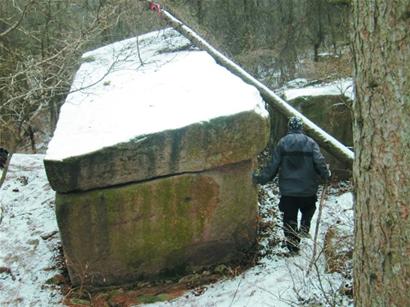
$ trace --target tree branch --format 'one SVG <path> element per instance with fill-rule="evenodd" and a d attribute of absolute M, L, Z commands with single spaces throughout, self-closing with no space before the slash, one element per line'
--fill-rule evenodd
<path fill-rule="evenodd" d="M 25 4 L 25 5 L 19 18 L 16 22 L 7 29 L 4 31 L 0 33 L 0 38 L 5 36 L 12 31 L 16 29 L 20 25 L 24 18 L 29 7 L 34 3 L 35 3 L 35 0 L 31 0 L 29 3 Z M 3 22 L 6 23 L 5 20 L 2 19 Z"/>

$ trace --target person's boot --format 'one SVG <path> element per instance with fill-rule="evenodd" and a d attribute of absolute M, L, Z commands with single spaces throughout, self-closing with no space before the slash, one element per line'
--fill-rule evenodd
<path fill-rule="evenodd" d="M 302 238 L 311 238 L 311 236 L 309 232 L 309 228 L 304 228 L 306 227 L 301 226 L 299 233 L 299 237 Z"/>
<path fill-rule="evenodd" d="M 287 247 L 289 251 L 288 256 L 291 257 L 298 255 L 300 250 L 299 245 L 300 244 L 291 241 L 287 241 Z"/>

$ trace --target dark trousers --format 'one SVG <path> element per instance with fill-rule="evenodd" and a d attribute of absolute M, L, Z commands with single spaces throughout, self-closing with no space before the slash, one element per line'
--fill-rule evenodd
<path fill-rule="evenodd" d="M 303 197 L 285 196 L 281 196 L 279 204 L 279 208 L 283 215 L 283 220 L 284 232 L 286 240 L 286 245 L 290 251 L 298 251 L 299 249 L 300 235 L 303 235 L 303 232 L 308 233 L 310 229 L 311 220 L 313 216 L 316 209 L 317 196 Z M 297 218 L 299 209 L 302 215 L 300 228 L 298 228 L 298 223 Z"/>

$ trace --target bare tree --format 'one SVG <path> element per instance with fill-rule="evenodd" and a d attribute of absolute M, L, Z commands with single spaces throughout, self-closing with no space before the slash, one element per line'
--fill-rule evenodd
<path fill-rule="evenodd" d="M 353 41 L 353 48 L 355 72 L 356 98 L 354 105 L 354 141 L 356 153 L 354 167 L 355 193 L 356 198 L 355 211 L 354 286 L 356 306 L 410 306 L 410 149 L 410 75 L 409 71 L 410 39 L 409 32 L 410 20 L 409 16 L 410 0 L 395 1 L 393 5 L 389 0 L 375 0 L 369 1 L 353 0 L 353 20 L 354 24 Z"/>
<path fill-rule="evenodd" d="M 0 147 L 4 147 L 12 154 L 26 145 L 34 152 L 36 151 L 35 134 L 40 128 L 46 135 L 52 135 L 58 118 L 59 109 L 70 90 L 70 86 L 75 72 L 81 63 L 81 55 L 86 51 L 108 43 L 139 34 L 159 27 L 159 20 L 146 9 L 146 2 L 129 0 L 74 0 L 70 1 L 52 0 L 6 0 L 0 2 Z"/>
<path fill-rule="evenodd" d="M 307 35 L 313 47 L 314 55 L 314 61 L 317 62 L 319 58 L 319 49 L 323 43 L 325 39 L 325 31 L 324 27 L 325 13 L 325 5 L 324 0 L 313 0 L 308 3 L 307 9 L 307 14 L 309 15 L 308 24 L 308 30 Z"/>
<path fill-rule="evenodd" d="M 151 29 L 158 22 L 154 19 L 150 20 L 144 3 L 136 1 L 126 0 L 115 1 L 111 0 L 104 1 L 96 0 L 91 1 L 83 0 L 66 1 L 54 0 L 7 0 L 0 3 L 0 131 L 2 146 L 7 145 L 9 151 L 13 151 L 30 138 L 34 148 L 33 121 L 37 119 L 39 115 L 48 114 L 49 118 L 49 135 L 53 132 L 58 116 L 59 108 L 68 92 L 74 74 L 80 63 L 79 59 L 82 53 L 91 48 Z"/>

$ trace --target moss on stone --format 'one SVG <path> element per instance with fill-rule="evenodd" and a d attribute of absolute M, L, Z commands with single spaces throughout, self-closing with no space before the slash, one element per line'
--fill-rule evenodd
<path fill-rule="evenodd" d="M 138 296 L 138 301 L 143 304 L 148 304 L 165 301 L 169 299 L 169 296 L 166 294 L 161 294 L 157 295 L 152 295 L 154 296 L 146 295 Z"/>
<path fill-rule="evenodd" d="M 86 192 L 65 194 L 57 194 L 56 203 L 56 212 L 71 278 L 74 284 L 83 282 L 84 278 L 90 283 L 98 285 L 116 284 L 143 278 L 149 278 L 165 274 L 180 274 L 192 267 L 227 261 L 238 256 L 237 252 L 253 244 L 256 232 L 256 208 L 257 200 L 256 191 L 250 181 L 251 162 L 246 162 L 198 174 L 185 174 L 142 183 Z"/>

